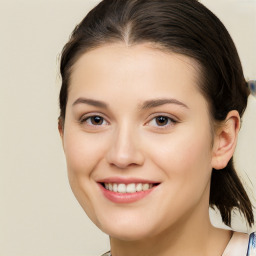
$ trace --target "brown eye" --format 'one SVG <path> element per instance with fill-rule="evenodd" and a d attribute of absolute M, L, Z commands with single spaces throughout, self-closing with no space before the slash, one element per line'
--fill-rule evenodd
<path fill-rule="evenodd" d="M 156 124 L 159 126 L 164 126 L 168 124 L 170 120 L 170 118 L 163 116 L 158 116 L 160 117 L 156 117 L 155 120 Z"/>
<path fill-rule="evenodd" d="M 151 126 L 158 128 L 167 128 L 167 127 L 175 125 L 177 122 L 176 120 L 170 117 L 162 115 L 158 115 L 160 116 L 156 116 L 148 122 L 148 125 Z"/>
<path fill-rule="evenodd" d="M 106 125 L 107 123 L 103 117 L 99 116 L 92 116 L 87 118 L 83 121 L 81 121 L 87 123 L 89 125 L 93 126 L 97 126 Z"/>
<path fill-rule="evenodd" d="M 94 125 L 102 125 L 103 123 L 103 118 L 99 116 L 93 116 L 95 117 L 91 117 L 91 123 Z"/>

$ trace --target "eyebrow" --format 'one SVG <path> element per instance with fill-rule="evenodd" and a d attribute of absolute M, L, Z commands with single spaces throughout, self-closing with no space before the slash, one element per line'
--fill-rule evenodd
<path fill-rule="evenodd" d="M 183 107 L 189 109 L 187 105 L 183 103 L 176 99 L 168 99 L 164 98 L 162 99 L 158 99 L 148 100 L 143 103 L 140 108 L 142 110 L 153 108 L 163 105 L 168 104 L 175 104 Z M 107 109 L 109 105 L 104 102 L 97 100 L 85 98 L 79 98 L 71 105 L 74 106 L 80 104 L 85 104 L 98 107 Z"/>
<path fill-rule="evenodd" d="M 74 106 L 80 104 L 85 104 L 98 107 L 103 108 L 108 108 L 108 105 L 105 103 L 101 101 L 97 100 L 90 99 L 86 98 L 79 98 L 71 105 Z"/>
<path fill-rule="evenodd" d="M 168 98 L 164 98 L 162 99 L 155 99 L 146 101 L 142 104 L 141 108 L 142 110 L 147 109 L 153 108 L 156 107 L 167 104 L 175 104 L 183 107 L 189 109 L 187 105 L 183 103 L 176 99 Z"/>

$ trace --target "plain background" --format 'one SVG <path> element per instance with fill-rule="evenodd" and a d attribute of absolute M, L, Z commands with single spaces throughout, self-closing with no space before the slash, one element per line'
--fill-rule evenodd
<path fill-rule="evenodd" d="M 57 129 L 58 105 L 58 94 L 60 87 L 60 79 L 58 73 L 58 58 L 62 48 L 73 28 L 98 1 L 74 0 L 0 0 L 0 136 L 0 256 L 78 256 L 99 255 L 109 249 L 108 238 L 92 224 L 76 201 L 70 189 L 66 175 L 66 166 L 63 152 Z M 237 46 L 247 79 L 256 79 L 256 0 L 202 0 L 224 23 L 230 32 Z M 240 175 L 246 183 L 246 187 L 252 198 L 256 191 L 256 176 L 255 172 L 256 160 L 256 98 L 250 97 L 249 106 L 246 112 L 235 157 L 236 164 Z M 237 230 L 249 231 L 238 215 L 233 223 L 233 227 Z M 219 217 L 216 213 L 210 212 L 215 225 L 221 225 Z"/>

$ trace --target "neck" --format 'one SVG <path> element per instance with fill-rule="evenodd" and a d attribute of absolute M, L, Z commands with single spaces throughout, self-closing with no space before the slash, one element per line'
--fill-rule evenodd
<path fill-rule="evenodd" d="M 206 209 L 201 209 L 197 206 L 196 208 L 185 215 L 179 222 L 158 234 L 154 236 L 150 236 L 137 241 L 125 241 L 114 238 L 110 238 L 112 256 L 154 256 L 152 255 L 165 256 L 175 255 L 184 256 L 218 256 L 222 254 L 231 236 L 231 232 L 229 231 L 218 229 L 212 226 L 210 222 L 208 206 Z"/>

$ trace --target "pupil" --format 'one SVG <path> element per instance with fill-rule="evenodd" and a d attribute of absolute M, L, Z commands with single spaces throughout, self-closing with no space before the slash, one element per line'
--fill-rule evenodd
<path fill-rule="evenodd" d="M 99 125 L 102 124 L 103 120 L 102 117 L 96 116 L 95 117 L 94 116 L 92 120 L 93 124 Z"/>
<path fill-rule="evenodd" d="M 162 116 L 158 117 L 157 118 L 157 124 L 161 126 L 166 125 L 168 121 L 169 120 L 165 117 Z"/>

